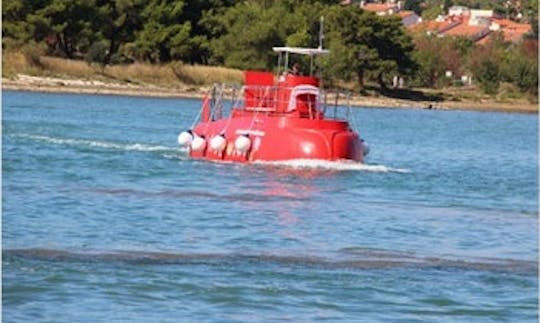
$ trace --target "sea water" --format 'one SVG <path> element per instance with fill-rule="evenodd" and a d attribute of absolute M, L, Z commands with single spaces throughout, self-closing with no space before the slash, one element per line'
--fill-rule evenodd
<path fill-rule="evenodd" d="M 191 160 L 175 141 L 179 132 L 191 128 L 200 107 L 198 100 L 142 98 L 115 96 L 52 94 L 2 91 L 2 317 L 4 322 L 183 321 L 439 321 L 460 322 L 505 321 L 536 322 L 538 313 L 538 115 L 485 112 L 363 108 L 353 109 L 354 125 L 372 149 L 364 164 L 300 160 L 277 163 L 234 164 Z"/>

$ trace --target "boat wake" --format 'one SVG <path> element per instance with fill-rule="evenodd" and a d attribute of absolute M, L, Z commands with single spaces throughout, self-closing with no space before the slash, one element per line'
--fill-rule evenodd
<path fill-rule="evenodd" d="M 178 158 L 178 151 L 184 155 L 188 154 L 186 149 L 179 149 L 178 147 L 155 145 L 136 143 L 122 143 L 106 141 L 99 141 L 83 139 L 78 139 L 60 138 L 40 135 L 22 134 L 16 135 L 16 137 L 58 145 L 81 147 L 101 148 L 104 149 L 128 151 L 153 152 L 163 152 L 165 157 L 173 158 Z"/>
<path fill-rule="evenodd" d="M 125 151 L 154 152 L 161 153 L 162 156 L 169 159 L 188 159 L 188 151 L 185 147 L 154 145 L 138 143 L 122 143 L 107 141 L 101 141 L 82 139 L 61 138 L 41 135 L 23 134 L 16 134 L 15 137 L 57 145 L 96 148 Z M 410 169 L 396 168 L 381 165 L 361 163 L 349 160 L 344 160 L 332 161 L 313 159 L 293 159 L 282 161 L 255 161 L 254 164 L 259 165 L 277 167 L 283 167 L 295 170 L 304 169 L 338 171 L 358 171 L 382 173 L 411 173 Z"/>
<path fill-rule="evenodd" d="M 411 173 L 411 170 L 407 169 L 389 167 L 382 165 L 373 165 L 347 160 L 330 161 L 313 159 L 292 159 L 294 160 L 278 161 L 256 161 L 255 164 L 272 166 L 285 167 L 295 169 L 314 169 L 340 171 L 363 171 L 368 172 L 391 173 Z"/>
<path fill-rule="evenodd" d="M 90 262 L 97 263 L 122 262 L 135 265 L 192 265 L 243 266 L 247 263 L 266 265 L 274 264 L 291 267 L 313 267 L 331 270 L 336 269 L 359 270 L 400 268 L 450 270 L 474 270 L 536 275 L 539 265 L 534 261 L 510 259 L 477 258 L 469 259 L 429 257 L 416 256 L 412 253 L 404 253 L 381 250 L 364 249 L 361 253 L 357 251 L 353 254 L 341 254 L 335 258 L 330 258 L 308 255 L 296 255 L 261 253 L 183 253 L 140 251 L 79 252 L 38 248 L 30 248 L 28 249 L 11 249 L 3 250 L 3 261 L 8 262 L 13 259 L 21 259 L 56 262 Z"/>

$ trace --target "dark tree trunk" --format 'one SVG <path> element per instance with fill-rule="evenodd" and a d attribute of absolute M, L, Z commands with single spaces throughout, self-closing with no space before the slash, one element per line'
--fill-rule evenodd
<path fill-rule="evenodd" d="M 110 39 L 110 44 L 108 52 L 105 59 L 105 64 L 109 64 L 111 59 L 111 56 L 116 52 L 117 48 L 116 41 L 116 37 L 118 30 L 115 25 L 115 21 L 118 17 L 118 13 L 116 10 L 116 6 L 114 2 L 111 2 L 110 4 L 112 11 L 111 15 L 112 19 L 112 24 L 111 28 L 112 28 Z"/>
<path fill-rule="evenodd" d="M 377 81 L 381 89 L 386 90 L 387 88 L 387 87 L 384 81 L 383 76 L 382 74 L 379 74 L 377 78 Z"/>
<path fill-rule="evenodd" d="M 73 47 L 70 40 L 69 39 L 66 35 L 65 33 L 62 33 L 58 35 L 60 42 L 61 47 L 62 45 L 62 49 L 67 58 L 73 59 Z"/>
<path fill-rule="evenodd" d="M 116 50 L 115 48 L 116 44 L 114 35 L 115 35 L 116 30 L 113 30 L 113 35 L 110 40 L 110 44 L 109 49 L 105 58 L 104 66 L 110 63 L 111 57 L 115 51 Z"/>
<path fill-rule="evenodd" d="M 357 76 L 358 80 L 359 90 L 362 91 L 364 90 L 364 72 L 363 68 L 359 68 L 357 71 Z"/>
<path fill-rule="evenodd" d="M 61 51 L 65 53 L 65 50 L 64 41 L 61 34 L 59 33 L 57 33 L 56 36 L 55 51 Z"/>

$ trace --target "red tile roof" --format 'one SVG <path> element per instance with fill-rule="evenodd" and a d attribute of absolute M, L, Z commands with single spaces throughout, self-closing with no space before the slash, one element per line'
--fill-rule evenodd
<path fill-rule="evenodd" d="M 372 3 L 368 3 L 361 7 L 363 9 L 367 11 L 378 12 L 385 12 L 389 10 L 390 9 L 396 9 L 398 8 L 394 5 L 384 4 Z"/>
<path fill-rule="evenodd" d="M 453 17 L 450 19 L 446 19 L 443 21 L 428 20 L 411 26 L 410 29 L 415 32 L 425 31 L 426 32 L 432 32 L 443 33 L 446 31 L 456 27 L 456 26 L 461 25 L 463 20 L 459 17 Z"/>
<path fill-rule="evenodd" d="M 502 19 L 492 18 L 491 21 L 495 23 L 496 23 L 501 26 L 501 28 L 516 23 L 508 19 Z"/>
<path fill-rule="evenodd" d="M 488 26 L 471 26 L 466 23 L 463 23 L 453 28 L 452 28 L 442 34 L 449 36 L 463 36 L 468 37 L 475 41 L 479 40 L 491 32 L 490 31 Z"/>
<path fill-rule="evenodd" d="M 504 40 L 509 42 L 513 42 L 515 43 L 520 41 L 526 33 L 530 32 L 531 30 L 530 25 L 528 29 L 516 29 L 508 28 L 502 29 Z"/>
<path fill-rule="evenodd" d="M 415 14 L 413 11 L 402 10 L 397 13 L 401 18 L 404 18 L 412 15 Z"/>
<path fill-rule="evenodd" d="M 483 44 L 487 42 L 491 35 L 490 25 L 469 25 L 469 17 L 457 16 L 446 16 L 443 21 L 433 20 L 429 20 L 407 26 L 407 28 L 413 32 L 429 32 L 447 36 L 464 36 Z M 530 24 L 523 24 L 507 19 L 491 18 L 487 21 L 499 26 L 499 30 L 502 34 L 506 42 L 517 42 L 521 40 L 526 33 L 530 32 L 532 28 Z M 414 13 L 410 11 L 402 11 L 397 13 L 402 19 Z M 373 4 L 373 8 L 387 6 L 385 5 L 377 5 Z"/>

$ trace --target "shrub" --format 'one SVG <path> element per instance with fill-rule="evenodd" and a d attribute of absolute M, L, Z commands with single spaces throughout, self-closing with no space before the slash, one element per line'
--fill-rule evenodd
<path fill-rule="evenodd" d="M 41 57 L 45 55 L 45 49 L 44 45 L 40 45 L 35 43 L 36 42 L 31 42 L 21 47 L 21 51 L 29 65 L 35 67 L 42 67 Z"/>
<path fill-rule="evenodd" d="M 514 84 L 523 92 L 527 92 L 533 94 L 537 94 L 538 90 L 538 74 L 537 67 L 524 60 L 519 61 L 515 63 L 517 63 L 514 70 L 513 77 Z"/>
<path fill-rule="evenodd" d="M 483 91 L 487 94 L 496 94 L 499 87 L 501 77 L 500 75 L 499 66 L 489 59 L 481 61 L 480 63 L 473 72 L 479 84 Z"/>
<path fill-rule="evenodd" d="M 109 57 L 109 48 L 108 44 L 104 41 L 100 41 L 98 42 L 94 42 L 90 47 L 85 55 L 85 59 L 89 64 L 93 63 L 97 63 L 103 66 L 107 64 Z"/>

